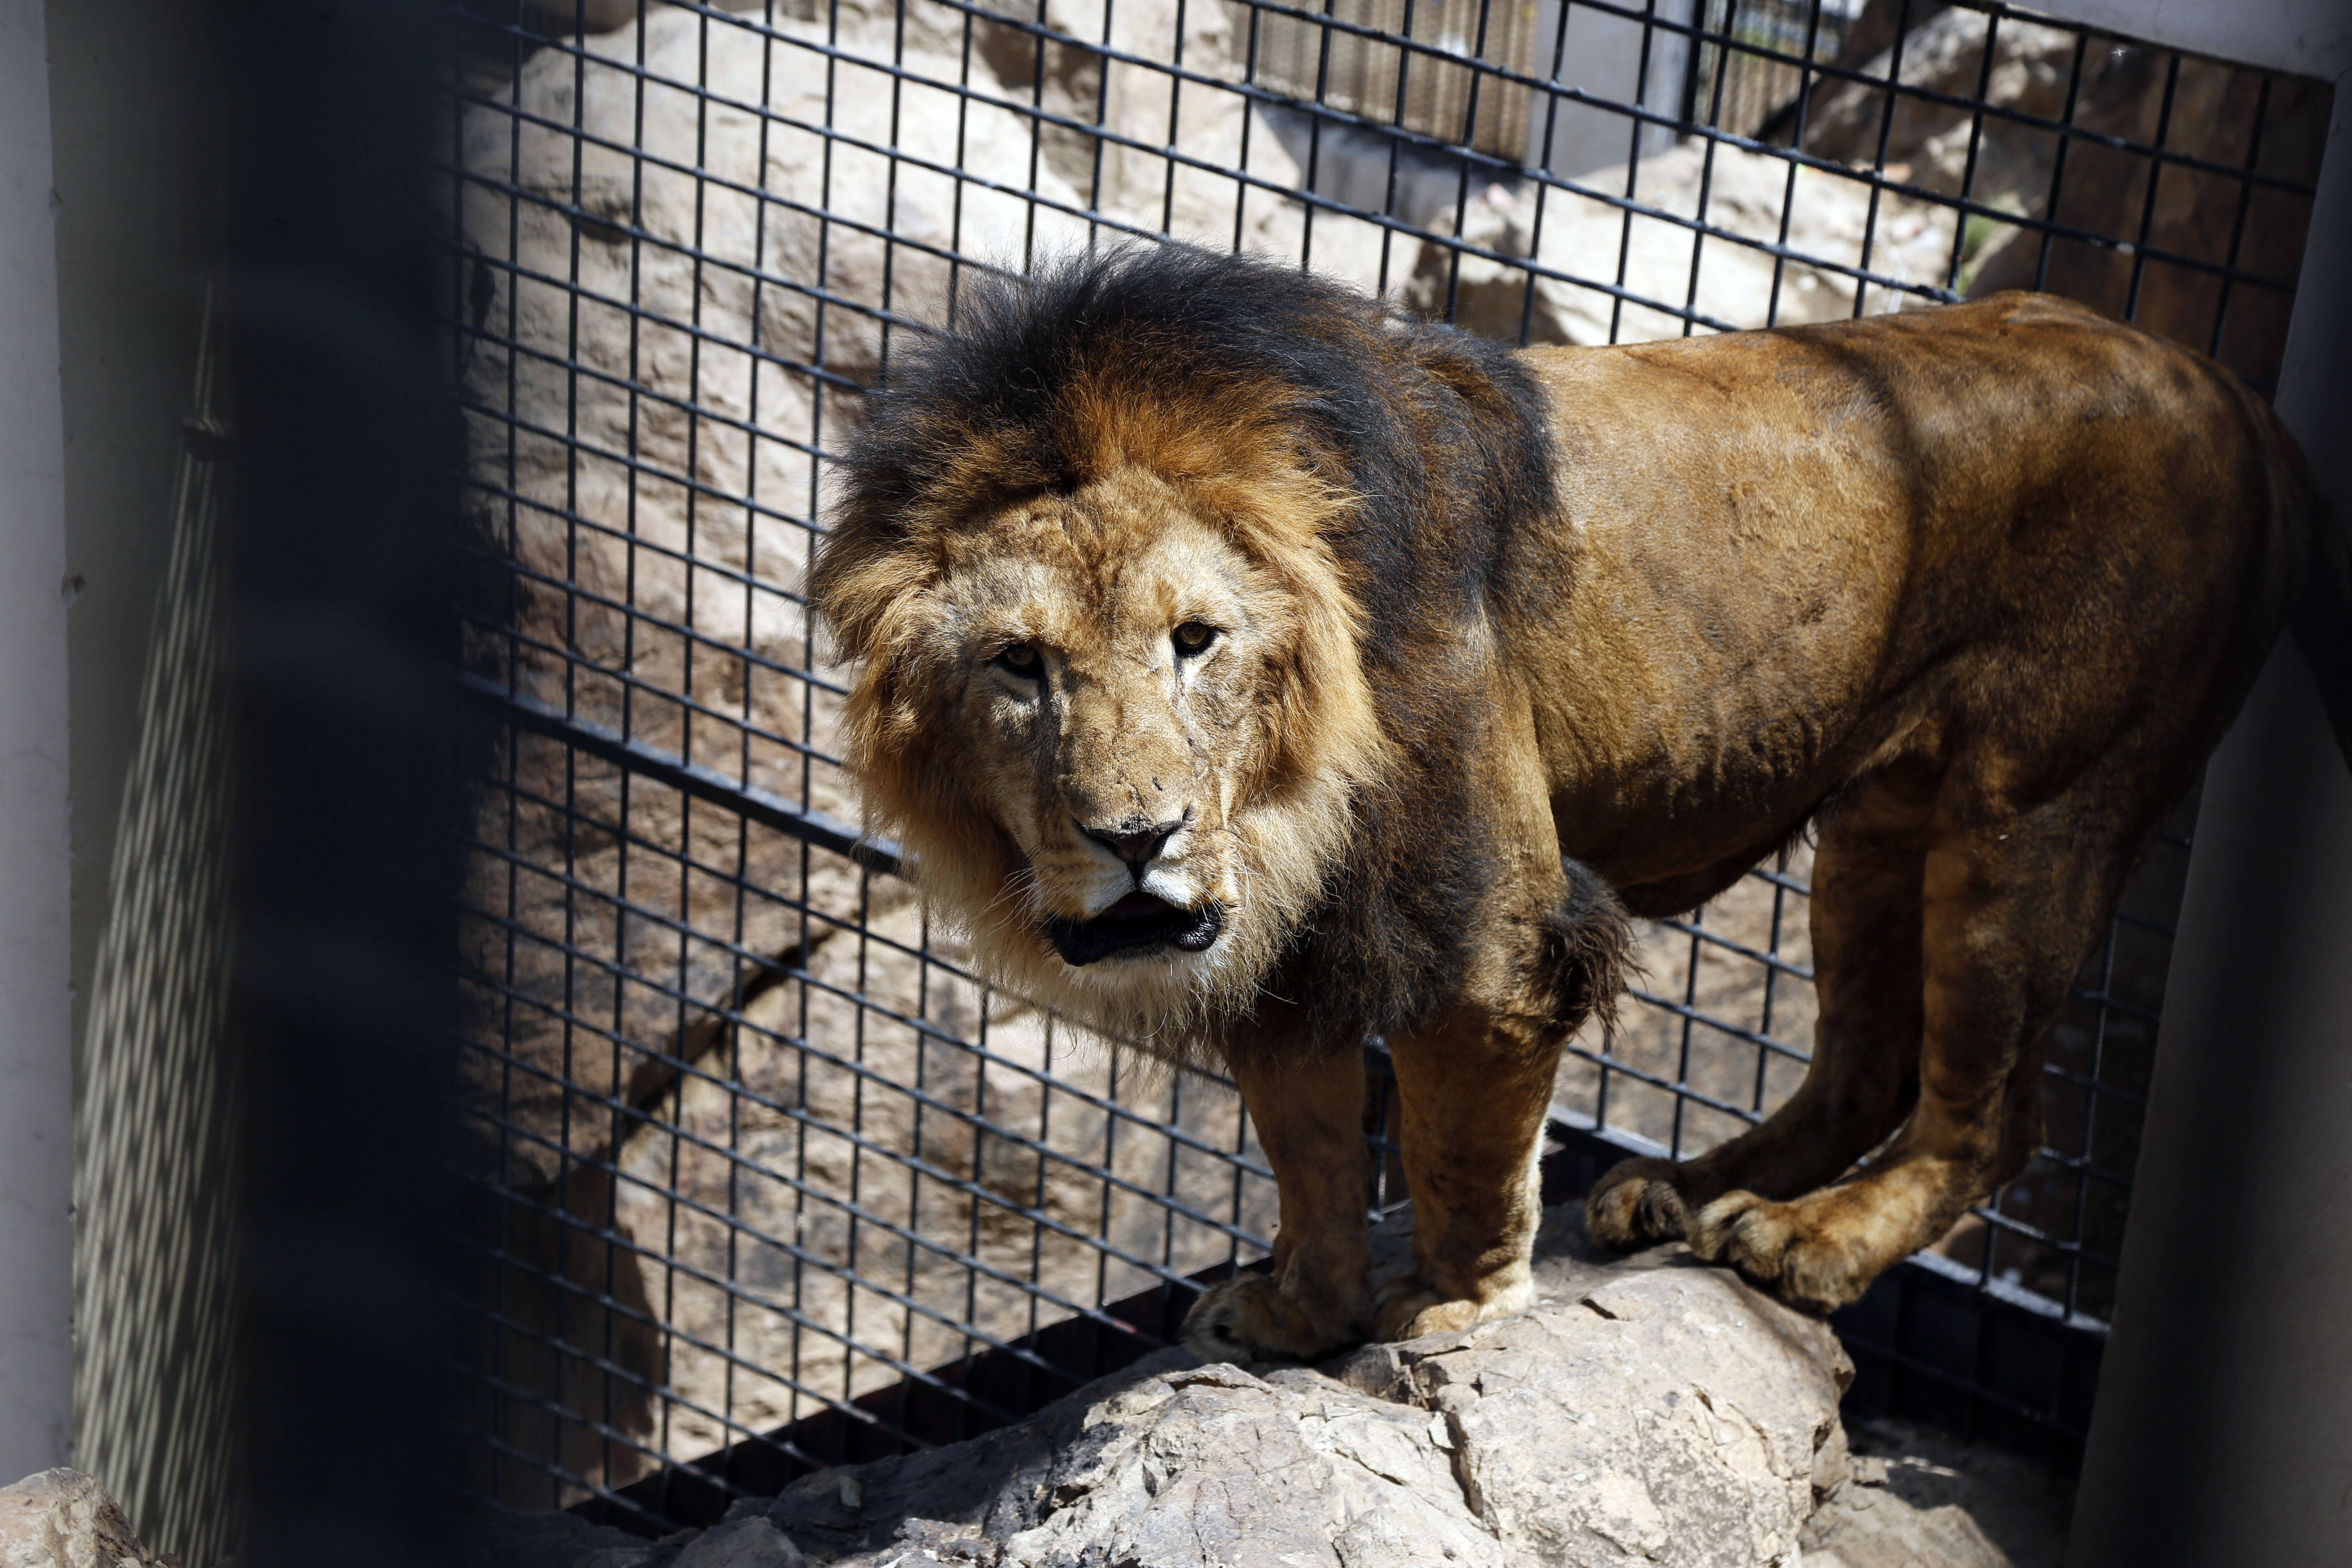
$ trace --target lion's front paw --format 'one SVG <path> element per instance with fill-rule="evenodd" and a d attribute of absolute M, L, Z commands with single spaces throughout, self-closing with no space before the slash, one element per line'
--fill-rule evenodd
<path fill-rule="evenodd" d="M 1858 1299 L 1875 1277 L 1861 1249 L 1836 1238 L 1798 1202 L 1778 1203 L 1744 1191 L 1731 1192 L 1715 1200 L 1696 1215 L 1688 1240 L 1699 1258 L 1730 1266 L 1793 1306 L 1826 1314 Z"/>
<path fill-rule="evenodd" d="M 1180 1331 L 1186 1347 L 1204 1361 L 1245 1364 L 1269 1359 L 1308 1361 L 1361 1341 L 1363 1334 L 1360 1315 L 1340 1311 L 1315 1312 L 1282 1292 L 1272 1277 L 1244 1273 L 1211 1287 L 1189 1312 Z"/>
<path fill-rule="evenodd" d="M 1484 1320 L 1524 1310 L 1532 1302 L 1532 1287 L 1526 1283 L 1493 1293 L 1484 1301 L 1449 1295 L 1430 1288 L 1416 1276 L 1409 1274 L 1388 1281 L 1380 1289 L 1374 1318 L 1373 1338 L 1385 1342 L 1399 1342 L 1437 1333 L 1459 1331 Z"/>
<path fill-rule="evenodd" d="M 1638 1157 L 1621 1162 L 1603 1175 L 1586 1200 L 1586 1224 L 1590 1236 L 1606 1245 L 1627 1250 L 1687 1237 L 1691 1221 L 1688 1209 L 1675 1184 L 1678 1164 L 1669 1160 Z"/>

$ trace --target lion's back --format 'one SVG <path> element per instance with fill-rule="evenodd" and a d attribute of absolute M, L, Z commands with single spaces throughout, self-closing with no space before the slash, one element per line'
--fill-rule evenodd
<path fill-rule="evenodd" d="M 1554 768 L 1559 788 L 1588 772 L 1617 781 L 1604 811 L 1633 836 L 1687 821 L 1697 835 L 1723 810 L 1768 816 L 1798 811 L 1929 710 L 2019 733 L 2024 750 L 2063 734 L 2093 744 L 2138 722 L 2162 689 L 2185 731 L 2200 728 L 2276 633 L 2300 552 L 2282 437 L 2261 402 L 2211 361 L 2065 300 L 2015 292 L 1962 306 L 1847 322 L 1612 348 L 1530 352 L 1559 431 L 1563 515 L 1536 525 L 1524 553 L 1568 561 L 1578 589 L 1518 638 L 1555 731 L 1585 751 Z"/>

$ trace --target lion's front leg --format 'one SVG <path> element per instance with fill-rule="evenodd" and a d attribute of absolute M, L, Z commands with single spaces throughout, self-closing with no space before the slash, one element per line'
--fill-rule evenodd
<path fill-rule="evenodd" d="M 1414 1266 L 1409 1274 L 1383 1285 L 1375 1320 L 1377 1336 L 1392 1340 L 1451 1331 L 1528 1307 L 1532 1298 L 1531 1247 L 1541 1214 L 1537 1161 L 1563 1036 L 1558 1026 L 1466 1010 L 1424 1034 L 1391 1042 L 1401 1100 L 1402 1160 L 1412 1199 Z"/>
<path fill-rule="evenodd" d="M 1307 1360 L 1363 1340 L 1370 1324 L 1369 1165 L 1363 1134 L 1364 1067 L 1360 1056 L 1349 1051 L 1324 1061 L 1276 1067 L 1241 1061 L 1232 1068 L 1277 1183 L 1279 1215 L 1271 1272 L 1241 1275 L 1211 1288 L 1193 1307 L 1181 1328 L 1184 1343 L 1205 1360 L 1243 1363 L 1273 1358 Z"/>

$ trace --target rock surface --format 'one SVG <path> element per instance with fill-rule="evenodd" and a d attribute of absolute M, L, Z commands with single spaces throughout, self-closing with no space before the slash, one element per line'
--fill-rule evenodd
<path fill-rule="evenodd" d="M 1853 313 L 1855 283 L 1838 265 L 1915 283 L 1940 283 L 1951 247 L 1950 210 L 1887 195 L 1878 200 L 1873 247 L 1865 259 L 1861 241 L 1871 215 L 1871 191 L 1863 179 L 1811 167 L 1797 169 L 1769 154 L 1688 142 L 1625 168 L 1599 170 L 1578 180 L 1587 190 L 1631 198 L 1646 211 L 1635 214 L 1596 196 L 1530 184 L 1514 189 L 1497 184 L 1465 207 L 1461 231 L 1465 242 L 1503 258 L 1431 245 L 1423 249 L 1407 295 L 1415 310 L 1443 315 L 1482 335 L 1517 342 L 1523 323 L 1531 342 L 1588 345 L 1680 336 L 1682 319 L 1636 300 L 1683 301 L 1699 317 L 1740 329 L 1832 320 Z M 1765 245 L 1836 264 L 1823 268 L 1776 258 Z M 1898 303 L 1883 289 L 1873 289 L 1866 308 L 1885 310 Z M 1611 263 L 1623 247 L 1622 275 Z M 1621 286 L 1632 297 L 1622 301 L 1609 288 Z M 1544 270 L 1530 275 L 1522 258 Z"/>
<path fill-rule="evenodd" d="M 1399 1345 L 1370 1346 L 1320 1367 L 1192 1366 L 1181 1352 L 1169 1352 L 1019 1425 L 965 1445 L 807 1478 L 772 1504 L 739 1504 L 735 1518 L 771 1521 L 813 1556 L 863 1565 L 932 1561 L 1007 1565 L 1134 1563 L 1145 1568 L 1299 1563 L 1362 1564 L 1795 1564 L 1819 1479 L 1831 1481 L 1843 1466 L 1836 1402 L 1849 1368 L 1829 1331 L 1675 1251 L 1603 1262 L 1568 1205 L 1551 1213 L 1538 1243 L 1538 1304 L 1523 1315 Z"/>
<path fill-rule="evenodd" d="M 0 1568 L 178 1568 L 170 1557 L 147 1552 L 139 1542 L 114 1500 L 93 1477 L 63 1468 L 39 1472 L 0 1489 Z"/>
<path fill-rule="evenodd" d="M 956 1563 L 982 1568 L 1497 1568 L 1523 1564 L 1720 1568 L 2055 1568 L 2063 1544 L 2063 1502 L 2022 1462 L 1900 1426 L 1870 1426 L 1851 1453 L 1835 1405 L 1850 1369 L 1830 1332 L 1674 1247 L 1615 1260 L 1591 1247 L 1571 1206 L 1550 1212 L 1538 1244 L 1538 1303 L 1528 1312 L 1457 1333 L 1362 1349 L 1316 1367 L 1199 1365 L 1182 1350 L 1164 1351 L 1019 1423 L 964 1444 L 809 1476 L 774 1500 L 745 1500 L 709 1532 L 646 1543 L 566 1521 L 528 1550 L 526 1516 L 504 1514 L 497 1551 L 478 1560 L 505 1568 L 895 1568 Z M 1392 1260 L 1404 1237 L 1392 1227 L 1381 1239 Z"/>
<path fill-rule="evenodd" d="M 1893 1420 L 1863 1423 L 1852 1431 L 1853 1475 L 1818 1510 L 1801 1537 L 1807 1568 L 1906 1568 L 1921 1563 L 1955 1568 L 2062 1568 L 2073 1500 L 2072 1489 L 2020 1458 Z"/>

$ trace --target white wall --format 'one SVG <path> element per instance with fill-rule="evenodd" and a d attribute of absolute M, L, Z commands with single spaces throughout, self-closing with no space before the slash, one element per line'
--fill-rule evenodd
<path fill-rule="evenodd" d="M 0 0 L 0 1483 L 68 1460 L 71 1415 L 72 1073 L 69 918 L 68 760 L 62 422 L 47 40 L 41 0 Z"/>

